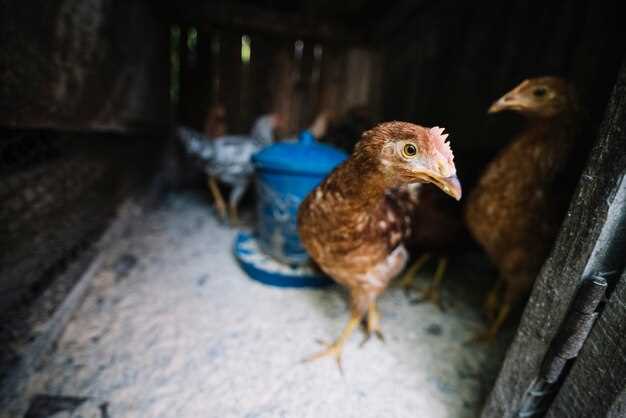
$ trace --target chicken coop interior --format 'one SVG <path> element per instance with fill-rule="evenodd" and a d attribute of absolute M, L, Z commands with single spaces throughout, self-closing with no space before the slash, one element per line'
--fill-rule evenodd
<path fill-rule="evenodd" d="M 626 411 L 626 93 L 625 28 L 616 2 L 477 1 L 184 0 L 180 1 L 55 0 L 44 2 L 2 2 L 0 24 L 0 418 L 362 417 L 495 418 L 539 417 L 625 417 Z"/>

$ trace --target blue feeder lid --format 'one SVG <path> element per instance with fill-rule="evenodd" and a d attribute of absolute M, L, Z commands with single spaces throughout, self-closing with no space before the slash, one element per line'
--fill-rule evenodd
<path fill-rule="evenodd" d="M 347 154 L 343 151 L 334 147 L 317 142 L 314 136 L 308 130 L 300 133 L 297 141 L 286 141 L 274 143 L 258 152 L 252 157 L 252 161 L 258 168 L 293 173 L 319 175 L 326 175 L 347 158 Z"/>

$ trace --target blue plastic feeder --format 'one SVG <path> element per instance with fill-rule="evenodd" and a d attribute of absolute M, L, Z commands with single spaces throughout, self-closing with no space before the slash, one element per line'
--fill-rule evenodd
<path fill-rule="evenodd" d="M 325 277 L 322 281 L 307 265 L 309 258 L 299 239 L 297 229 L 297 210 L 302 201 L 333 169 L 347 158 L 347 153 L 333 147 L 318 143 L 310 132 L 304 131 L 299 136 L 299 141 L 287 141 L 274 143 L 255 154 L 252 158 L 256 171 L 257 209 L 257 228 L 254 237 L 239 234 L 235 247 L 235 252 L 244 269 L 254 278 L 263 282 L 283 286 L 317 286 L 330 282 Z M 270 256 L 278 265 L 272 268 L 266 259 L 260 268 L 265 274 L 254 274 L 244 258 L 251 260 L 250 251 L 237 250 L 237 243 L 244 243 L 247 249 L 257 247 L 262 253 L 255 259 L 260 259 L 264 255 Z M 256 243 L 248 243 L 248 239 L 255 239 Z M 278 279 L 272 283 L 272 274 Z"/>

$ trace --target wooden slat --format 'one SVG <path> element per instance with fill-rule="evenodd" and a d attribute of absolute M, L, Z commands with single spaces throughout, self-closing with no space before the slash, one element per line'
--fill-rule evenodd
<path fill-rule="evenodd" d="M 601 134 L 622 145 L 614 151 L 622 154 L 617 157 L 617 169 L 623 170 L 614 174 L 618 184 L 609 197 L 611 201 L 606 222 L 585 273 L 590 274 L 600 271 L 610 273 L 615 277 L 609 299 L 605 308 L 588 338 L 580 355 L 554 401 L 547 418 L 556 418 L 565 416 L 596 417 L 605 417 L 626 387 L 626 308 L 626 270 L 622 275 L 621 280 L 617 283 L 617 272 L 624 269 L 626 249 L 626 145 L 626 133 L 623 128 L 626 123 L 626 66 L 616 87 Z"/>
<path fill-rule="evenodd" d="M 148 2 L 133 0 L 125 3 L 125 7 L 111 7 L 98 0 L 73 1 L 60 0 L 34 6 L 33 2 L 3 2 L 0 23 L 2 46 L 0 64 L 0 126 L 16 128 L 48 128 L 68 130 L 99 129 L 125 132 L 152 130 L 162 132 L 168 121 L 168 74 L 169 32 L 166 24 L 156 20 Z"/>
<path fill-rule="evenodd" d="M 233 30 L 242 32 L 271 34 L 291 39 L 298 38 L 332 42 L 351 43 L 364 43 L 369 33 L 368 28 L 351 25 L 342 20 L 317 16 L 309 16 L 265 8 L 249 3 L 222 0 L 224 1 L 207 1 L 203 2 L 191 1 L 181 2 L 175 6 L 177 11 L 175 19 L 184 22 L 215 27 L 225 30 Z"/>
<path fill-rule="evenodd" d="M 272 78 L 275 71 L 275 64 L 274 59 L 280 45 L 269 37 L 258 34 L 256 35 L 251 35 L 252 45 L 252 49 L 251 74 L 253 78 L 251 85 L 252 90 L 251 109 L 251 113 L 255 117 L 261 114 L 273 111 L 273 106 L 274 96 L 277 92 L 275 86 L 272 85 Z"/>
<path fill-rule="evenodd" d="M 328 111 L 336 113 L 341 110 L 341 100 L 344 96 L 345 80 L 345 56 L 339 48 L 327 44 L 324 49 L 322 58 L 320 80 L 319 109 L 324 109 Z"/>
<path fill-rule="evenodd" d="M 293 43 L 285 41 L 280 43 L 274 54 L 273 74 L 271 84 L 274 89 L 272 109 L 281 114 L 285 121 L 285 132 L 282 132 L 283 135 L 295 133 L 295 122 L 297 115 L 296 101 L 293 93 L 295 76 L 297 70 L 292 56 L 293 52 Z"/>
<path fill-rule="evenodd" d="M 623 65 L 596 145 L 576 191 L 553 251 L 541 270 L 514 340 L 510 347 L 498 378 L 482 414 L 483 418 L 512 418 L 516 416 L 522 397 L 539 373 L 540 365 L 581 281 L 597 242 L 615 204 L 615 193 L 626 170 L 626 132 L 623 128 L 626 118 L 626 65 Z"/>
<path fill-rule="evenodd" d="M 299 78 L 295 87 L 299 102 L 299 113 L 295 127 L 298 132 L 307 127 L 310 123 L 313 116 L 315 103 L 314 98 L 315 94 L 312 90 L 313 58 L 313 51 L 314 41 L 303 41 L 303 54 L 300 67 Z"/>
<path fill-rule="evenodd" d="M 242 68 L 241 61 L 241 33 L 221 32 L 220 37 L 221 41 L 220 45 L 220 73 L 221 85 L 219 101 L 226 107 L 227 133 L 242 133 L 247 131 L 247 127 L 243 123 L 240 110 Z"/>
<path fill-rule="evenodd" d="M 626 387 L 626 320 L 626 272 L 625 272 L 600 317 L 596 322 L 577 360 L 547 414 L 545 418 L 576 417 L 605 417 L 609 416 L 620 417 L 626 416 L 626 410 L 619 406 L 619 398 Z"/>

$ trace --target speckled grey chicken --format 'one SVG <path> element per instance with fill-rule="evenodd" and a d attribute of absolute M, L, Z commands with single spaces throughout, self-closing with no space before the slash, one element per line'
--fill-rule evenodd
<path fill-rule="evenodd" d="M 208 186 L 214 198 L 217 209 L 222 219 L 226 219 L 228 212 L 231 222 L 235 223 L 239 220 L 237 211 L 239 202 L 249 186 L 254 170 L 251 161 L 252 155 L 262 148 L 273 142 L 273 131 L 277 122 L 277 115 L 269 114 L 260 117 L 255 121 L 250 136 L 238 135 L 227 135 L 216 138 L 210 139 L 201 133 L 186 127 L 179 127 L 177 131 L 178 136 L 186 151 L 201 167 L 208 177 Z M 231 187 L 227 205 L 224 201 L 218 185 L 218 181 Z"/>
<path fill-rule="evenodd" d="M 334 356 L 339 364 L 343 345 L 361 321 L 366 317 L 368 337 L 372 332 L 381 337 L 376 299 L 385 289 L 393 278 L 403 271 L 409 259 L 406 243 L 416 231 L 410 204 L 406 205 L 394 195 L 395 191 L 416 183 L 431 183 L 456 199 L 461 198 L 461 188 L 457 177 L 451 149 L 442 128 L 426 128 L 406 122 L 391 122 L 381 124 L 364 133 L 349 159 L 336 168 L 325 180 L 306 197 L 298 210 L 298 224 L 301 241 L 317 265 L 334 280 L 348 289 L 350 294 L 351 318 L 338 339 L 324 351 L 310 358 L 314 359 L 328 355 Z"/>
<path fill-rule="evenodd" d="M 542 77 L 525 81 L 503 96 L 490 107 L 489 114 L 509 110 L 523 114 L 528 120 L 527 127 L 489 164 L 476 187 L 470 195 L 466 206 L 465 217 L 469 230 L 486 252 L 498 269 L 500 278 L 485 300 L 485 309 L 491 322 L 488 328 L 478 339 L 493 339 L 507 317 L 513 305 L 531 289 L 534 280 L 551 249 L 557 234 L 573 189 L 566 179 L 576 177 L 571 168 L 579 115 L 577 103 L 571 88 L 564 80 L 554 77 Z"/>

